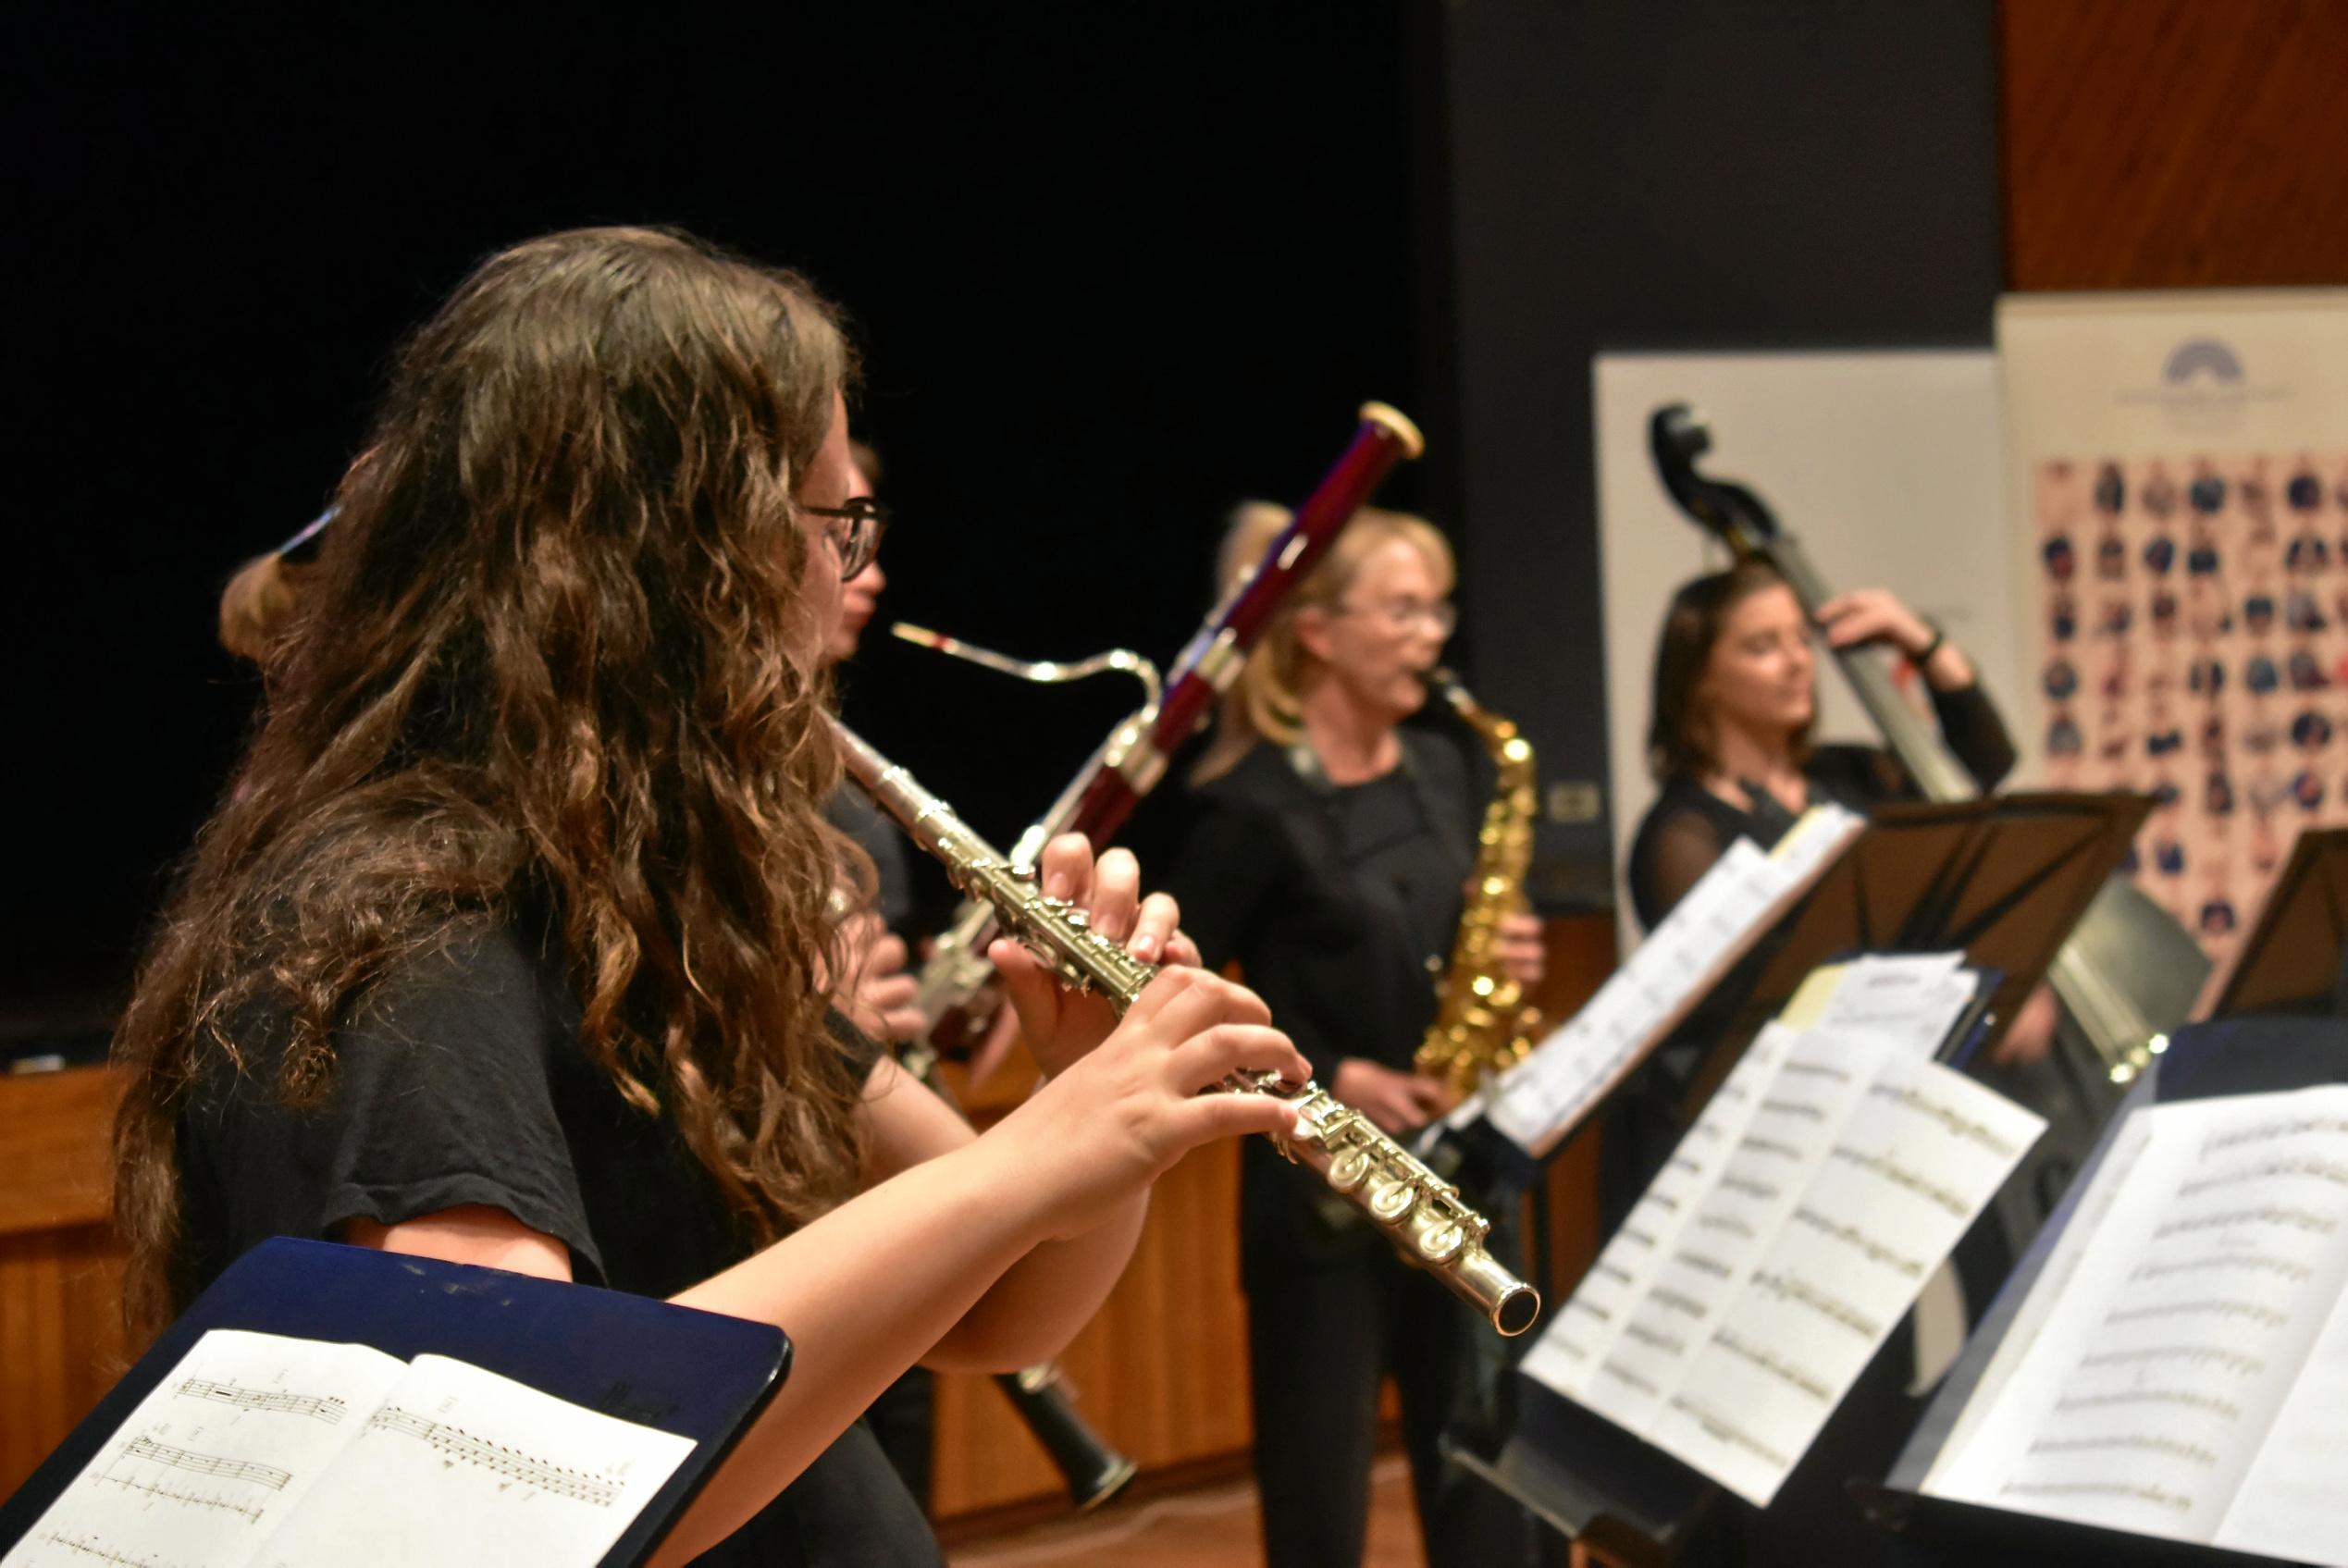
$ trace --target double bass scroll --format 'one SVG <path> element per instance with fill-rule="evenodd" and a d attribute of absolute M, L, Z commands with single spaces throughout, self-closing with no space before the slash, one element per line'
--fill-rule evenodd
<path fill-rule="evenodd" d="M 2210 969 L 2209 960 L 2181 923 L 2132 884 L 2114 879 L 2105 884 L 2047 969 L 2048 982 L 2061 1006 L 2063 1043 L 2091 1053 L 2111 1082 L 2123 1085 L 2136 1076 L 2170 1031 L 2188 1018 Z M 1667 491 L 1682 511 L 1743 558 L 1771 565 L 1811 617 L 1833 593 L 1760 496 L 1745 486 L 1699 474 L 1694 463 L 1711 449 L 1710 428 L 1688 405 L 1674 403 L 1656 410 L 1650 421 L 1650 453 Z M 1890 750 L 1925 799 L 1939 803 L 1975 798 L 1982 789 L 1899 693 L 1878 649 L 1834 649 L 1835 660 Z"/>

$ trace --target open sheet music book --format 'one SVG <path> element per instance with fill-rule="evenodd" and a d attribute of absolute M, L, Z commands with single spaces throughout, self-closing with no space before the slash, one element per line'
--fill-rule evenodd
<path fill-rule="evenodd" d="M 2136 1110 L 2121 1129 L 1923 1483 L 1923 1492 L 1952 1500 L 2301 1562 L 2348 1566 L 2348 1085 L 2174 1103 Z"/>
<path fill-rule="evenodd" d="M 408 1364 L 368 1347 L 217 1328 L 204 1334 L 8 1554 L 0 1568 L 91 1568 L 92 1564 L 167 1564 L 171 1568 L 338 1568 L 353 1562 L 531 1562 L 535 1568 L 593 1568 L 693 1449 L 694 1440 L 599 1414 L 460 1361 L 426 1354 Z"/>
<path fill-rule="evenodd" d="M 1899 960 L 1852 981 L 1859 966 L 1840 966 L 1839 984 L 1808 994 L 1809 1028 L 1773 1021 L 1753 1043 L 1521 1367 L 1526 1374 L 1662 1449 L 1758 1506 L 1766 1507 L 1924 1285 L 2044 1128 L 2042 1119 L 1929 1058 L 1930 1046 L 1951 1029 L 1974 993 L 1954 983 L 1957 955 Z M 1901 1028 L 1861 1033 L 1830 1021 L 1845 987 L 1842 1017 L 1901 1018 Z"/>
<path fill-rule="evenodd" d="M 1481 1117 L 1529 1155 L 1546 1155 L 1624 1080 L 1865 828 L 1866 818 L 1829 803 L 1810 808 L 1769 853 L 1747 839 L 1737 838 L 1579 1012 L 1538 1044 L 1532 1053 L 1446 1119 L 1456 1128 Z"/>

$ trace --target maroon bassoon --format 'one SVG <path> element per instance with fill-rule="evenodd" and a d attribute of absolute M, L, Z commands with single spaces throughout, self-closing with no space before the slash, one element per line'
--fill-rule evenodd
<path fill-rule="evenodd" d="M 1396 463 L 1420 455 L 1424 439 L 1410 419 L 1387 404 L 1365 403 L 1352 441 L 1246 576 L 1232 586 L 1179 656 L 1160 692 L 1117 727 L 1043 818 L 1031 826 L 1010 851 L 1014 866 L 1029 868 L 1051 836 L 1081 832 L 1097 849 L 1106 846 L 1163 775 L 1173 753 L 1205 722 L 1218 698 L 1229 689 L 1279 605 L 1310 572 Z M 991 906 L 974 902 L 961 907 L 920 975 L 919 1003 L 932 1038 L 947 1019 L 958 1019 L 994 973 L 983 956 L 997 929 Z M 950 639 L 918 632 L 912 639 L 951 652 L 966 651 Z M 908 1051 L 908 1065 L 919 1069 L 934 1064 L 934 1049 Z M 981 661 L 1006 667 L 1014 662 L 982 654 Z"/>

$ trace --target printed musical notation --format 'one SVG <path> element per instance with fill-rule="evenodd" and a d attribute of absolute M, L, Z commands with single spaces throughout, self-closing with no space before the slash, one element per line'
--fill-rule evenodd
<path fill-rule="evenodd" d="M 294 1479 L 291 1472 L 274 1465 L 216 1454 L 200 1452 L 160 1442 L 145 1437 L 136 1437 L 126 1443 L 121 1452 L 126 1459 L 143 1460 L 204 1475 L 253 1484 L 281 1491 Z"/>
<path fill-rule="evenodd" d="M 330 1426 L 340 1424 L 349 1410 L 346 1401 L 339 1398 L 243 1387 L 234 1383 L 191 1377 L 179 1382 L 179 1392 L 189 1397 L 225 1403 L 244 1410 L 294 1414 L 319 1420 Z"/>
<path fill-rule="evenodd" d="M 1805 1206 L 1796 1209 L 1793 1220 L 1865 1258 L 1869 1263 L 1888 1266 L 1904 1278 L 1921 1282 L 1928 1270 L 1922 1258 L 1903 1252 L 1859 1226 L 1837 1221 L 1816 1209 Z"/>
<path fill-rule="evenodd" d="M 211 1509 L 243 1517 L 250 1523 L 259 1523 L 263 1511 L 259 1502 L 204 1493 L 192 1488 L 176 1488 L 165 1484 L 108 1474 L 98 1478 L 105 1483 L 119 1488 L 126 1493 L 134 1493 L 194 1508 Z"/>
<path fill-rule="evenodd" d="M 2342 1454 L 2348 1450 L 2348 1087 L 2161 1105 L 2140 1110 L 2117 1133 L 2106 1157 L 1924 1485 L 1932 1493 L 2146 1534 L 2348 1568 L 2348 1496 L 2338 1484 Z"/>
<path fill-rule="evenodd" d="M 1765 1507 L 1921 1288 L 2042 1128 L 2037 1117 L 1905 1048 L 1817 1027 L 1798 1031 L 1774 1023 L 1757 1039 L 1572 1298 L 1561 1324 L 1526 1360 L 1525 1371 Z M 1971 997 L 1971 985 L 1938 984 L 1954 968 L 1944 964 L 1901 999 L 1919 1035 L 1918 994 Z"/>
<path fill-rule="evenodd" d="M 112 1568 L 183 1568 L 180 1561 L 145 1553 L 117 1549 L 92 1534 L 49 1531 L 31 1537 L 37 1543 L 52 1547 L 75 1562 L 108 1564 Z"/>
<path fill-rule="evenodd" d="M 465 1363 L 426 1354 L 411 1364 L 368 1348 L 238 1330 L 212 1330 L 145 1397 L 105 1449 L 4 1557 L 0 1568 L 339 1568 L 346 1562 L 383 1560 L 384 1542 L 397 1540 L 402 1562 L 529 1562 L 557 1568 L 595 1564 L 693 1449 L 690 1439 L 586 1409 Z"/>
<path fill-rule="evenodd" d="M 1869 1086 L 1868 1093 L 1886 1100 L 1906 1110 L 1932 1118 L 1951 1135 L 1974 1142 L 1997 1157 L 2019 1157 L 2020 1151 L 2014 1150 L 1986 1124 L 1965 1117 L 1913 1087 L 1874 1083 Z"/>
<path fill-rule="evenodd" d="M 468 1463 L 547 1493 L 603 1508 L 612 1506 L 620 1490 L 611 1478 L 569 1468 L 483 1438 L 456 1426 L 422 1416 L 389 1404 L 370 1418 L 369 1428 L 395 1432 L 418 1438 L 454 1461 Z"/>
<path fill-rule="evenodd" d="M 1543 1040 L 1527 1058 L 1453 1115 L 1457 1124 L 1486 1117 L 1494 1128 L 1531 1154 L 1550 1151 L 1622 1080 L 1783 910 L 1814 881 L 1864 827 L 1864 819 L 1835 806 L 1820 806 L 1807 812 L 1773 852 L 1763 853 L 1749 839 L 1737 838 L 1578 1013 Z"/>

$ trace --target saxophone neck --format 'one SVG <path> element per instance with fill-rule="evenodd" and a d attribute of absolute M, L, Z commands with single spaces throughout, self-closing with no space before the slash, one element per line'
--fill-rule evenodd
<path fill-rule="evenodd" d="M 1439 667 L 1429 673 L 1427 682 L 1484 743 L 1495 764 L 1504 769 L 1530 770 L 1534 761 L 1531 744 L 1523 738 L 1515 722 L 1482 706 L 1448 667 Z"/>

